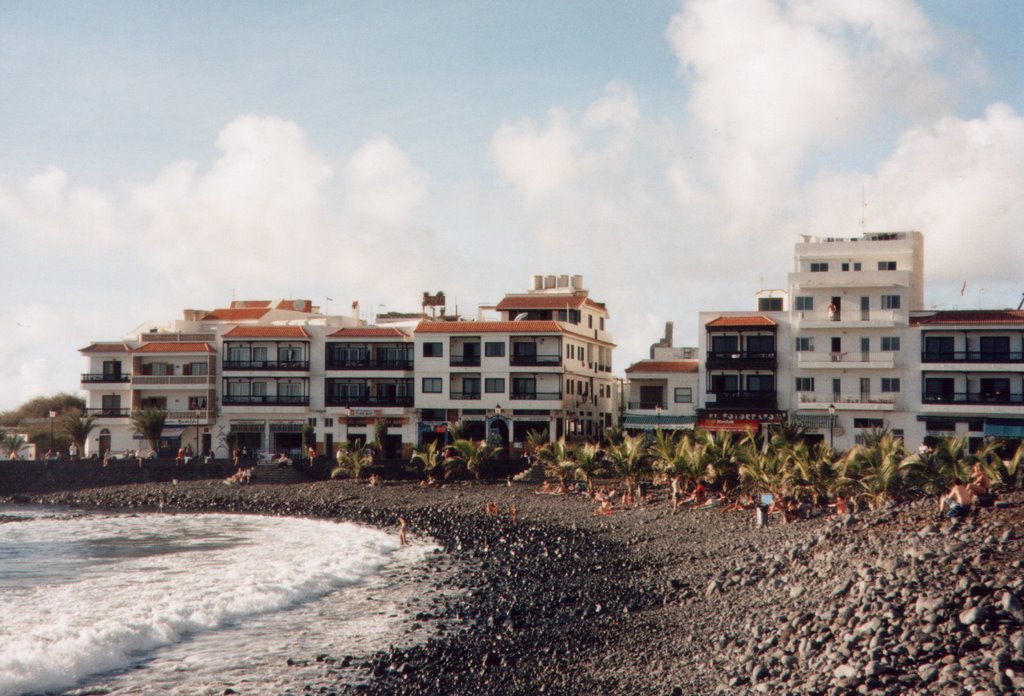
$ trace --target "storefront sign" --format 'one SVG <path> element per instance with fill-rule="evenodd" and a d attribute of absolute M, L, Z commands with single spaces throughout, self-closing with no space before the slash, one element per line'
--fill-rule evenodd
<path fill-rule="evenodd" d="M 703 419 L 698 421 L 697 427 L 704 430 L 712 431 L 744 432 L 749 429 L 756 432 L 759 428 L 760 422 L 751 420 L 733 420 L 711 419 Z"/>
<path fill-rule="evenodd" d="M 775 424 L 782 423 L 786 418 L 786 412 L 775 410 L 762 410 L 730 411 L 714 409 L 706 409 L 699 412 L 699 416 L 702 420 L 715 421 L 752 421 L 756 424 L 772 423 Z"/>

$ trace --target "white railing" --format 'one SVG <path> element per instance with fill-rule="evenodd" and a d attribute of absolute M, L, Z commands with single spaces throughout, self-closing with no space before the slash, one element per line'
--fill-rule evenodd
<path fill-rule="evenodd" d="M 875 404 L 890 405 L 895 403 L 896 393 L 863 394 L 855 393 L 849 394 L 819 393 L 799 392 L 799 403 L 842 404 Z"/>
<path fill-rule="evenodd" d="M 819 310 L 801 310 L 795 311 L 796 319 L 800 322 L 831 322 L 835 323 L 876 322 L 897 322 L 899 310 L 881 309 L 862 310 L 858 307 L 844 307 L 832 314 L 825 309 Z"/>
<path fill-rule="evenodd" d="M 186 376 L 156 375 L 137 375 L 132 377 L 133 385 L 209 385 L 211 386 L 215 384 L 215 375 L 190 375 Z"/>
<path fill-rule="evenodd" d="M 863 352 L 855 350 L 853 351 L 834 352 L 826 351 L 796 351 L 798 364 L 802 366 L 821 366 L 834 363 L 871 363 L 880 366 L 891 366 L 894 362 L 894 352 L 884 351 Z"/>

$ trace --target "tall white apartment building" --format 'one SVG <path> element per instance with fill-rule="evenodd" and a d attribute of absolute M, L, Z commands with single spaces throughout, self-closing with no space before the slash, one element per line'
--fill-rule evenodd
<path fill-rule="evenodd" d="M 912 449 L 947 434 L 969 435 L 973 447 L 988 437 L 1008 438 L 1014 444 L 1024 437 L 1024 310 L 925 311 L 923 234 L 915 231 L 865 234 L 857 238 L 804 237 L 795 247 L 795 269 L 788 277 L 788 290 L 780 302 L 760 300 L 758 312 L 700 312 L 701 353 L 699 428 L 740 431 L 792 419 L 806 426 L 811 437 L 844 449 L 855 445 L 870 430 L 887 427 Z"/>
<path fill-rule="evenodd" d="M 423 438 L 444 438 L 450 424 L 461 421 L 467 437 L 484 440 L 513 452 L 523 446 L 529 431 L 547 431 L 550 439 L 561 437 L 596 437 L 617 418 L 615 381 L 611 374 L 614 343 L 606 325 L 609 315 L 606 306 L 590 298 L 581 276 L 534 276 L 529 292 L 508 295 L 494 307 L 501 317 L 494 321 L 423 321 L 415 330 L 416 387 L 415 398 Z"/>

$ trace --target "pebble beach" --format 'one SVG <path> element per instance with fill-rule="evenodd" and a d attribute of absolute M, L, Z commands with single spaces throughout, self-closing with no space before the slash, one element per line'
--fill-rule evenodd
<path fill-rule="evenodd" d="M 399 515 L 408 520 L 413 539 L 430 539 L 444 550 L 428 560 L 421 576 L 407 580 L 419 584 L 427 601 L 392 649 L 365 655 L 297 654 L 280 667 L 318 666 L 312 680 L 307 668 L 290 693 L 343 694 L 674 694 L 755 693 L 1004 694 L 1024 690 L 1024 495 L 1017 493 L 965 520 L 951 521 L 939 516 L 934 499 L 840 517 L 834 515 L 756 529 L 750 512 L 703 509 L 672 512 L 664 491 L 655 492 L 654 502 L 595 517 L 593 503 L 585 495 L 545 495 L 526 483 L 458 483 L 432 489 L 392 481 L 375 488 L 352 480 L 283 485 L 227 485 L 215 480 L 102 487 L 12 498 L 2 501 L 155 512 L 162 499 L 165 511 L 211 511 L 342 519 L 397 531 Z M 498 505 L 498 517 L 485 514 L 487 504 Z"/>

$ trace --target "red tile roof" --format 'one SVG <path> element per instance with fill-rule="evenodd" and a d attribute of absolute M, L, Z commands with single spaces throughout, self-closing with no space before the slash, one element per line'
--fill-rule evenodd
<path fill-rule="evenodd" d="M 239 321 L 247 321 L 258 320 L 270 311 L 268 307 L 260 307 L 256 308 L 241 308 L 215 309 L 203 316 L 202 320 Z"/>
<path fill-rule="evenodd" d="M 673 373 L 697 373 L 699 369 L 699 360 L 680 360 L 642 360 L 632 365 L 625 370 L 626 373 L 643 373 L 650 372 Z"/>
<path fill-rule="evenodd" d="M 304 327 L 298 326 L 238 326 L 225 333 L 223 338 L 293 338 L 308 339 L 311 337 Z"/>
<path fill-rule="evenodd" d="M 517 295 L 507 296 L 500 301 L 496 307 L 498 311 L 548 309 L 554 310 L 570 308 L 577 309 L 585 304 L 588 298 L 585 294 L 566 295 Z"/>
<path fill-rule="evenodd" d="M 311 313 L 313 308 L 312 304 L 309 300 L 299 299 L 293 300 L 282 300 L 277 303 L 274 308 L 281 310 Z"/>
<path fill-rule="evenodd" d="M 126 343 L 94 343 L 78 351 L 82 353 L 112 353 L 131 352 L 131 348 Z"/>
<path fill-rule="evenodd" d="M 403 339 L 410 338 L 408 334 L 394 327 L 385 328 L 375 327 L 365 327 L 363 328 L 344 328 L 326 336 L 329 338 L 384 338 Z"/>
<path fill-rule="evenodd" d="M 1024 324 L 1024 310 L 1014 310 L 1005 309 L 1001 310 L 961 310 L 939 311 L 927 316 L 911 317 L 910 324 L 923 326 L 936 325 L 981 324 Z"/>
<path fill-rule="evenodd" d="M 705 325 L 709 328 L 728 328 L 751 327 L 757 327 L 761 326 L 768 327 L 773 327 L 777 325 L 775 321 L 765 316 L 735 316 L 733 317 L 719 317 Z"/>
<path fill-rule="evenodd" d="M 566 333 L 561 324 L 555 321 L 445 321 L 443 322 L 421 322 L 416 328 L 415 333 L 462 334 L 495 333 Z"/>
<path fill-rule="evenodd" d="M 209 344 L 203 343 L 175 342 L 149 342 L 134 350 L 135 353 L 155 353 L 159 354 L 168 353 L 214 353 L 213 349 Z"/>

